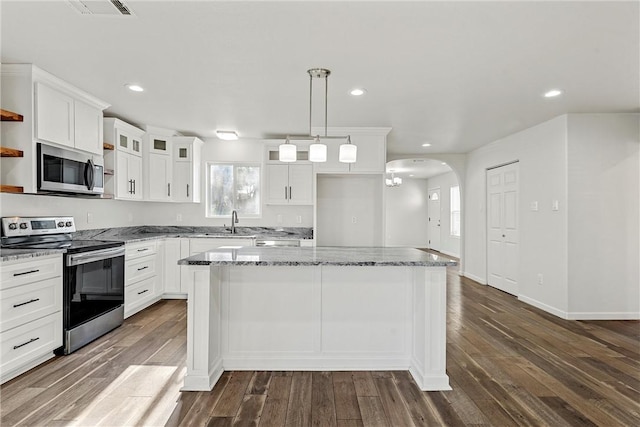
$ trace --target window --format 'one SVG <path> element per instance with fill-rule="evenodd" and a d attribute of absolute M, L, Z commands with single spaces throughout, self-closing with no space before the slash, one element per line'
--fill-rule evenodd
<path fill-rule="evenodd" d="M 230 216 L 233 210 L 237 210 L 239 217 L 257 217 L 261 216 L 260 181 L 260 164 L 233 164 L 207 163 L 207 217 L 223 217 Z"/>
<path fill-rule="evenodd" d="M 460 237 L 460 195 L 459 186 L 455 186 L 450 188 L 450 213 L 451 217 L 450 226 L 450 232 L 451 236 Z"/>

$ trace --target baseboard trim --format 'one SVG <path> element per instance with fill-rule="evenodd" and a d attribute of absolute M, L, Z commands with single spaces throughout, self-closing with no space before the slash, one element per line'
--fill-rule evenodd
<path fill-rule="evenodd" d="M 568 319 L 568 313 L 547 304 L 541 302 L 532 298 L 530 298 L 524 295 L 518 295 L 518 299 L 523 302 L 540 309 L 563 319 Z"/>
<path fill-rule="evenodd" d="M 460 275 L 468 278 L 483 285 L 487 285 L 487 283 L 485 279 L 479 277 L 467 272 L 460 272 Z"/>
<path fill-rule="evenodd" d="M 569 312 L 567 319 L 570 320 L 640 320 L 640 312 Z"/>

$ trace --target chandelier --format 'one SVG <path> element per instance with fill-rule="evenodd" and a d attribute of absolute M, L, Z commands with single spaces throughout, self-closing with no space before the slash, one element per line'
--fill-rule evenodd
<path fill-rule="evenodd" d="M 386 186 L 392 187 L 396 187 L 402 184 L 402 178 L 393 176 L 395 172 L 391 171 L 391 176 L 390 178 L 386 178 L 385 181 Z"/>
<path fill-rule="evenodd" d="M 322 68 L 313 68 L 306 71 L 310 75 L 309 98 L 309 136 L 300 137 L 296 136 L 295 139 L 308 139 L 314 141 L 309 147 L 309 160 L 312 162 L 327 162 L 327 146 L 320 141 L 320 135 L 312 136 L 313 98 L 313 87 L 314 79 L 325 79 L 324 113 L 324 134 L 323 139 L 342 139 L 347 141 L 339 146 L 339 161 L 345 163 L 352 163 L 356 162 L 357 154 L 357 146 L 351 143 L 350 135 L 344 136 L 327 136 L 328 86 L 328 77 L 331 73 L 330 70 Z M 279 160 L 283 162 L 295 162 L 297 159 L 297 147 L 289 141 L 291 137 L 287 136 L 284 143 L 279 146 Z"/>

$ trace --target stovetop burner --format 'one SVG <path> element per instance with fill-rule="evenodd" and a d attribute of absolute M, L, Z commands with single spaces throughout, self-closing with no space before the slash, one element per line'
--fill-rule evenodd
<path fill-rule="evenodd" d="M 85 252 L 122 246 L 124 242 L 114 241 L 92 240 L 81 239 L 74 240 L 71 233 L 76 231 L 74 218 L 70 217 L 4 217 L 2 221 L 2 235 L 1 244 L 2 248 L 17 249 L 66 249 L 67 253 Z"/>

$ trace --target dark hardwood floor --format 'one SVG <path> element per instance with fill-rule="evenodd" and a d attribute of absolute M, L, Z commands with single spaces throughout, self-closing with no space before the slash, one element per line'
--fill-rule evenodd
<path fill-rule="evenodd" d="M 163 301 L 126 320 L 123 326 L 71 355 L 54 359 L 3 385 L 0 389 L 0 422 L 2 426 L 25 425 L 52 426 L 75 425 L 83 426 L 166 425 L 222 426 L 241 425 L 278 426 L 512 426 L 516 425 L 555 426 L 640 426 L 640 321 L 565 321 L 520 302 L 512 296 L 460 277 L 452 269 L 448 276 L 448 331 L 447 368 L 453 390 L 445 392 L 420 392 L 407 372 L 226 372 L 212 392 L 179 392 L 185 368 L 185 301 Z"/>

